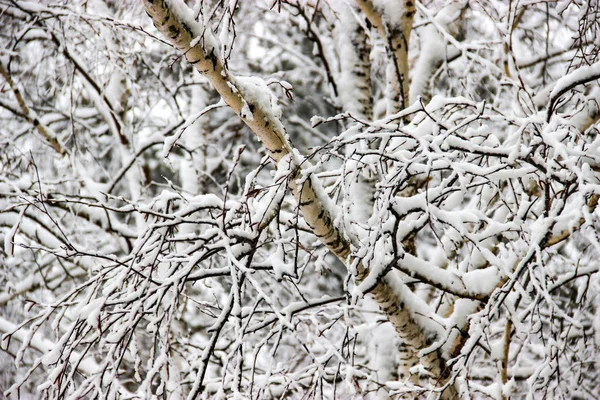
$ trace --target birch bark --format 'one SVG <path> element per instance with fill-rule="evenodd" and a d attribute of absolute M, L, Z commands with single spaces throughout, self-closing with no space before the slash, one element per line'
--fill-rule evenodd
<path fill-rule="evenodd" d="M 265 102 L 257 101 L 258 95 L 247 89 L 240 79 L 230 73 L 220 56 L 218 43 L 209 30 L 196 21 L 185 4 L 176 0 L 143 0 L 146 10 L 158 30 L 170 40 L 173 45 L 184 53 L 187 60 L 200 72 L 206 76 L 223 99 L 231 108 L 260 139 L 277 165 L 289 162 L 289 185 L 296 198 L 305 220 L 319 240 L 348 267 L 353 263 L 351 240 L 334 223 L 334 210 L 320 183 L 313 174 L 303 174 L 305 164 L 295 152 L 286 136 L 284 126 L 272 110 L 266 109 Z M 379 278 L 371 293 L 392 324 L 402 342 L 410 349 L 405 355 L 414 365 L 418 351 L 430 347 L 433 342 L 430 332 L 418 323 L 405 297 L 409 296 L 412 302 L 419 301 L 401 281 L 389 274 Z M 430 376 L 430 380 L 438 387 L 444 387 L 449 377 L 444 361 L 438 351 L 432 350 L 419 359 Z M 356 264 L 357 282 L 362 282 L 370 273 L 359 260 Z M 401 55 L 405 51 L 408 40 L 404 34 L 409 31 L 403 31 L 404 38 L 393 39 L 398 46 L 403 41 L 403 47 L 392 47 Z M 443 399 L 456 397 L 456 389 L 450 384 L 442 393 Z M 413 12 L 407 11 L 403 18 L 412 25 Z M 408 81 L 401 88 L 398 93 L 408 93 Z M 397 94 L 401 105 L 406 103 L 404 94 Z M 396 58 L 394 63 L 401 68 L 403 61 Z"/>

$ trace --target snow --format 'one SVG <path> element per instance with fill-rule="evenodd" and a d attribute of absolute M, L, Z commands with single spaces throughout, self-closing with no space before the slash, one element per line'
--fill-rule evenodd
<path fill-rule="evenodd" d="M 319 125 L 327 121 L 326 120 L 326 119 L 322 117 L 314 115 L 314 116 L 311 117 L 310 122 L 312 127 L 314 128 Z"/>
<path fill-rule="evenodd" d="M 435 19 L 438 25 L 430 24 L 422 28 L 420 35 L 421 43 L 421 49 L 412 75 L 409 98 L 415 101 L 421 96 L 428 92 L 428 87 L 431 77 L 442 61 L 455 55 L 460 52 L 456 47 L 447 45 L 444 36 L 439 30 L 440 28 L 448 30 L 451 24 L 458 18 L 463 6 L 462 3 L 457 1 L 449 4 L 438 12 Z"/>
<path fill-rule="evenodd" d="M 288 153 L 281 158 L 277 165 L 277 169 L 273 177 L 274 182 L 281 182 L 287 180 L 289 176 L 292 172 L 294 167 L 295 167 L 295 163 L 294 158 L 292 153 Z"/>
<path fill-rule="evenodd" d="M 240 116 L 241 118 L 251 122 L 252 121 L 254 120 L 253 114 L 251 110 L 250 111 L 250 107 L 247 102 L 244 99 L 242 108 L 240 112 Z"/>
<path fill-rule="evenodd" d="M 403 18 L 406 11 L 406 7 L 405 2 L 402 2 L 400 6 L 397 2 L 392 2 L 385 0 L 372 0 L 373 4 L 378 11 L 382 13 L 382 18 L 390 24 L 400 24 Z"/>
<path fill-rule="evenodd" d="M 468 287 L 477 288 L 477 291 L 481 293 L 491 293 L 498 284 L 502 276 L 501 276 L 500 272 L 496 266 L 486 268 L 474 270 L 464 274 L 462 278 L 464 282 Z"/>
<path fill-rule="evenodd" d="M 431 307 L 418 296 L 409 289 L 398 275 L 393 271 L 387 274 L 384 278 L 385 283 L 389 286 L 391 290 L 397 294 L 399 298 L 404 300 L 406 308 L 413 314 L 412 316 L 419 322 L 419 326 L 425 329 L 424 335 L 429 336 L 430 334 L 437 335 L 442 335 L 446 326 L 444 320 L 435 314 Z"/>
<path fill-rule="evenodd" d="M 29 123 L 10 113 L 18 104 L 10 90 L 0 93 L 3 151 L 0 167 L 0 236 L 4 243 L 0 327 L 10 354 L 17 355 L 18 371 L 7 379 L 44 392 L 38 396 L 147 397 L 184 398 L 191 387 L 205 388 L 204 396 L 303 396 L 310 387 L 323 397 L 434 395 L 438 376 L 426 365 L 441 352 L 463 397 L 540 396 L 569 397 L 596 377 L 584 368 L 597 357 L 600 321 L 595 315 L 599 280 L 596 193 L 600 193 L 596 82 L 579 85 L 600 71 L 597 65 L 579 68 L 575 50 L 552 56 L 577 30 L 581 8 L 574 2 L 545 7 L 525 7 L 522 19 L 512 27 L 513 55 L 502 48 L 516 10 L 499 1 L 458 10 L 465 2 L 420 2 L 409 52 L 411 93 L 423 96 L 405 109 L 376 121 L 360 104 L 363 99 L 384 105 L 385 69 L 391 60 L 375 28 L 363 35 L 364 14 L 345 1 L 290 4 L 277 13 L 274 0 L 256 6 L 233 0 L 210 7 L 207 2 L 165 1 L 191 30 L 188 45 L 217 54 L 229 68 L 220 75 L 245 100 L 239 103 L 242 118 L 253 128 L 274 122 L 286 149 L 275 165 L 247 127 L 222 102 L 209 106 L 216 97 L 208 81 L 183 60 L 182 51 L 169 50 L 146 16 L 128 9 L 114 10 L 99 0 L 52 7 L 18 1 L 38 14 L 46 32 L 55 34 L 102 91 L 70 68 L 64 53 L 41 47 L 39 27 L 27 34 L 27 15 L 7 2 L 7 37 L 29 39 L 17 52 L 0 50 L 3 62 L 27 95 L 24 99 L 63 140 L 71 154 L 61 159 L 42 148 Z M 354 29 L 368 39 L 370 86 L 351 71 L 359 61 L 349 38 Z M 298 10 L 306 12 L 330 62 L 330 72 L 310 57 L 311 45 L 300 31 L 308 25 Z M 345 241 L 344 256 L 336 257 L 311 229 L 314 221 L 322 221 Z M 419 384 L 397 380 L 399 336 L 411 345 L 401 369 L 421 375 Z M 544 58 L 548 42 L 551 60 L 506 74 L 500 63 L 509 55 L 520 61 Z M 509 317 L 513 322 L 507 384 L 500 377 L 504 330 Z M 374 4 L 394 25 L 402 20 L 404 6 L 380 0 Z M 562 106 L 549 122 L 528 96 L 537 95 Z M 128 395 L 117 385 L 120 378 L 142 381 L 140 392 Z M 369 293 L 376 284 L 395 299 L 388 308 Z M 286 120 L 275 95 L 294 90 L 297 99 L 286 99 Z M 302 205 L 294 197 L 304 184 L 314 190 Z M 337 82 L 340 96 L 334 96 L 325 78 L 329 72 Z M 130 142 L 114 140 L 118 129 Z M 468 26 L 456 36 L 461 18 Z M 439 68 L 445 58 L 461 55 Z M 252 76 L 235 78 L 234 70 Z M 235 20 L 236 48 L 231 45 Z"/>
<path fill-rule="evenodd" d="M 243 106 L 248 108 L 245 114 L 243 111 L 243 117 L 250 120 L 252 113 L 249 107 L 250 104 L 265 113 L 267 120 L 279 120 L 282 114 L 282 110 L 278 103 L 277 98 L 269 88 L 264 80 L 260 78 L 252 76 L 240 77 L 231 78 L 237 89 L 241 94 L 245 102 Z"/>
<path fill-rule="evenodd" d="M 280 80 L 278 83 L 286 90 L 288 91 L 292 91 L 293 89 L 293 88 L 292 84 L 284 80 Z"/>
<path fill-rule="evenodd" d="M 100 328 L 100 323 L 99 319 L 102 308 L 106 300 L 105 298 L 98 298 L 91 301 L 86 305 L 79 310 L 79 316 L 85 319 L 88 325 L 93 328 Z"/>
<path fill-rule="evenodd" d="M 19 1 L 18 6 L 19 4 L 19 8 L 21 8 L 31 13 L 40 13 L 45 11 L 49 11 L 49 9 L 43 4 L 37 2 L 25 1 Z"/>
<path fill-rule="evenodd" d="M 340 67 L 339 82 L 343 82 L 338 87 L 341 103 L 344 109 L 359 118 L 366 118 L 363 112 L 363 101 L 369 101 L 370 93 L 366 93 L 362 89 L 365 82 L 360 80 L 356 72 L 360 59 L 352 42 L 354 33 L 358 28 L 358 22 L 354 13 L 349 5 L 343 4 L 340 8 L 339 16 L 340 21 L 336 29 L 336 43 L 339 53 L 340 60 L 342 60 Z M 313 127 L 317 125 L 311 118 L 311 123 Z"/>
<path fill-rule="evenodd" d="M 18 216 L 17 222 L 13 224 L 12 228 L 5 234 L 4 239 L 4 252 L 9 256 L 13 256 L 14 254 L 15 237 L 20 224 L 23 218 L 24 214 L 28 207 L 23 207 Z"/>
<path fill-rule="evenodd" d="M 599 61 L 591 65 L 585 65 L 578 68 L 566 75 L 558 79 L 555 84 L 550 95 L 550 99 L 554 99 L 566 90 L 574 85 L 586 83 L 600 78 L 600 61 Z"/>
<path fill-rule="evenodd" d="M 275 276 L 277 280 L 281 280 L 285 276 L 296 276 L 295 268 L 294 264 L 289 262 L 285 262 L 284 256 L 285 252 L 284 252 L 282 244 L 277 244 L 276 250 L 270 254 L 266 261 L 268 263 L 272 266 Z"/>
<path fill-rule="evenodd" d="M 211 193 L 203 194 L 194 196 L 193 198 L 189 199 L 189 210 L 195 209 L 206 208 L 223 208 L 224 204 L 223 200 L 216 195 Z"/>
<path fill-rule="evenodd" d="M 190 43 L 190 47 L 195 47 L 200 41 L 202 37 L 203 36 L 196 36 L 195 39 L 194 37 Z"/>
<path fill-rule="evenodd" d="M 123 111 L 123 100 L 122 95 L 126 92 L 127 88 L 127 80 L 125 75 L 119 70 L 114 70 L 108 83 L 106 87 L 103 92 L 104 97 L 106 98 L 115 112 L 119 112 Z"/>

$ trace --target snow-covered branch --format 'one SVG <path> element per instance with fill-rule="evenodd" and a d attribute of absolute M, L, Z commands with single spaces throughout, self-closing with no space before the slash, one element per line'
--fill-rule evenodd
<path fill-rule="evenodd" d="M 410 105 L 409 92 L 410 82 L 409 78 L 408 55 L 410 40 L 416 9 L 414 0 L 404 0 L 400 2 L 390 2 L 375 0 L 356 0 L 358 5 L 385 42 L 389 60 L 386 73 L 387 77 L 387 92 L 388 99 L 387 114 L 393 114 L 404 109 Z"/>
<path fill-rule="evenodd" d="M 593 398 L 597 396 L 599 258 L 600 172 L 598 45 L 600 10 L 593 2 L 413 1 L 354 0 L 342 1 L 218 1 L 150 0 L 134 3 L 95 0 L 52 3 L 0 0 L 0 240 L 4 245 L 0 255 L 0 386 L 16 397 L 59 399 L 96 398 L 367 398 Z"/>

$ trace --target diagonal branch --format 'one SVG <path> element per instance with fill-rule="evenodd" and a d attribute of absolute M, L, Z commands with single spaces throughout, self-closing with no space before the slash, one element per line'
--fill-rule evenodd
<path fill-rule="evenodd" d="M 370 274 L 360 261 L 351 259 L 351 243 L 334 223 L 335 210 L 316 177 L 304 169 L 302 159 L 292 152 L 292 147 L 286 136 L 271 94 L 262 81 L 256 78 L 235 77 L 227 68 L 219 53 L 219 44 L 208 29 L 195 20 L 190 9 L 180 0 L 143 0 L 147 12 L 156 26 L 179 50 L 183 51 L 188 61 L 200 72 L 208 78 L 221 97 L 258 137 L 280 169 L 289 169 L 289 185 L 294 193 L 305 220 L 317 237 L 346 265 L 356 265 L 357 282 L 361 282 Z M 397 276 L 388 274 L 377 280 L 377 284 L 371 292 L 403 341 L 411 350 L 410 357 L 417 361 L 416 355 L 420 350 L 430 347 L 433 342 L 426 328 L 417 321 L 412 310 L 419 308 L 422 304 Z M 443 386 L 448 380 L 447 369 L 438 351 L 433 351 L 419 357 L 421 362 L 436 382 Z M 445 390 L 444 395 L 450 398 L 456 393 L 451 385 L 449 390 Z"/>
<path fill-rule="evenodd" d="M 20 90 L 16 85 L 12 78 L 1 62 L 0 64 L 0 75 L 2 75 L 11 88 L 21 110 L 27 121 L 31 123 L 42 137 L 46 140 L 55 151 L 61 155 L 68 154 L 68 150 L 60 143 L 56 134 L 47 126 L 42 122 L 35 112 L 28 107 L 24 100 Z"/>
<path fill-rule="evenodd" d="M 230 73 L 220 57 L 218 43 L 209 30 L 194 20 L 191 11 L 181 2 L 159 0 L 151 1 L 145 0 L 144 4 L 155 25 L 176 47 L 184 52 L 187 60 L 200 72 L 208 78 L 213 86 L 231 108 L 260 139 L 279 168 L 288 167 L 290 171 L 289 184 L 296 196 L 306 221 L 323 243 L 344 262 L 350 253 L 350 244 L 333 222 L 334 209 L 315 176 L 308 173 L 303 175 L 302 160 L 297 155 L 292 153 L 292 147 L 286 136 L 285 129 L 279 118 L 278 111 L 271 93 L 263 82 L 256 78 L 237 77 Z"/>

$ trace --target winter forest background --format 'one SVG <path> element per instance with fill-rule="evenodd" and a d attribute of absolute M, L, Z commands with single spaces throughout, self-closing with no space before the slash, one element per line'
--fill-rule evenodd
<path fill-rule="evenodd" d="M 599 280 L 600 110 L 600 10 L 597 0 L 422 0 L 251 0 L 39 1 L 0 0 L 0 360 L 0 399 L 66 399 L 407 399 L 600 398 L 600 284 Z"/>

